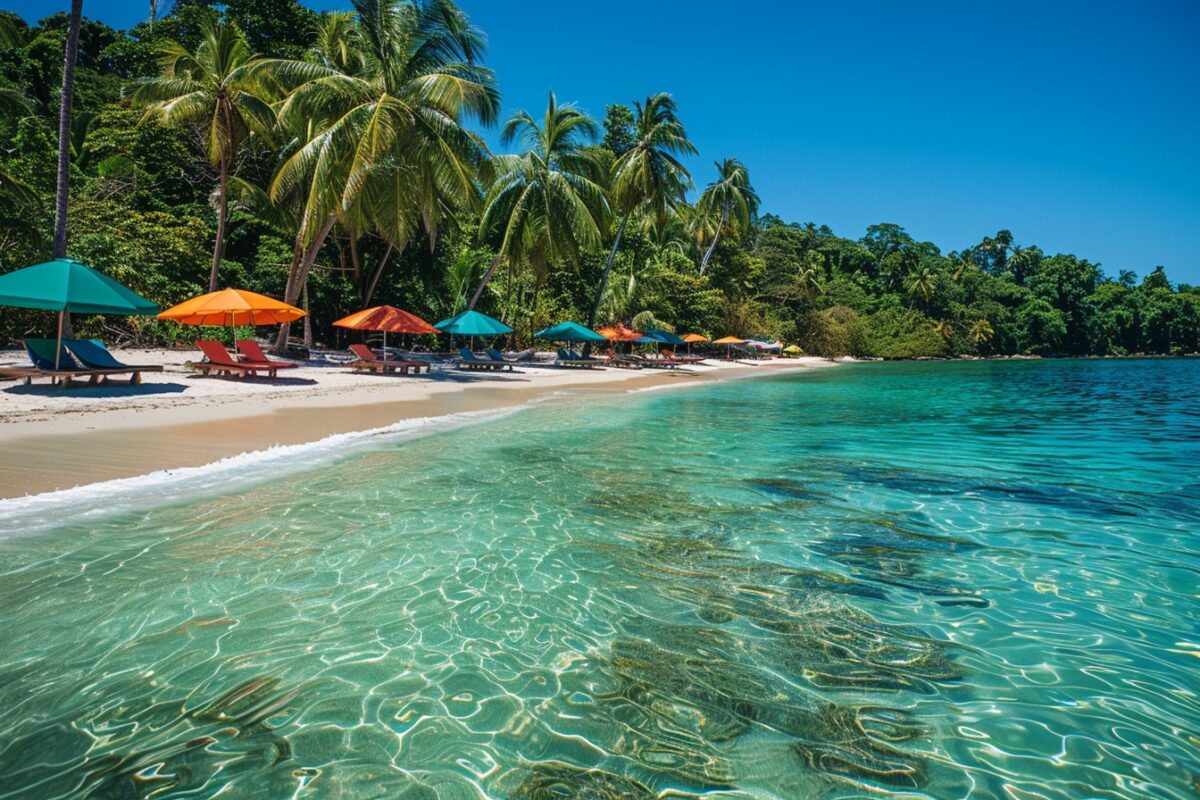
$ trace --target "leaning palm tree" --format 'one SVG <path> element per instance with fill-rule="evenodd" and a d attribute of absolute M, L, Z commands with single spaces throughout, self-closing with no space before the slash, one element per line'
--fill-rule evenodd
<path fill-rule="evenodd" d="M 209 161 L 218 171 L 218 195 L 217 226 L 209 284 L 210 291 L 216 290 L 223 251 L 227 210 L 227 188 L 234 157 L 239 147 L 253 134 L 270 141 L 275 119 L 270 103 L 277 89 L 257 67 L 259 61 L 253 54 L 243 34 L 235 26 L 218 23 L 210 16 L 202 25 L 200 42 L 193 52 L 176 42 L 169 42 L 164 48 L 161 60 L 163 71 L 161 76 L 141 81 L 133 93 L 133 102 L 147 106 L 146 117 L 157 117 L 169 124 L 181 125 L 202 124 L 205 130 L 205 145 Z"/>
<path fill-rule="evenodd" d="M 697 153 L 676 113 L 676 104 L 669 94 L 659 93 L 648 97 L 644 103 L 635 103 L 635 144 L 614 163 L 611 187 L 611 204 L 621 219 L 589 316 L 588 326 L 593 327 L 610 273 L 626 226 L 632 214 L 639 211 L 649 216 L 660 226 L 665 225 L 669 209 L 682 201 L 684 194 L 691 186 L 691 175 L 678 158 Z"/>
<path fill-rule="evenodd" d="M 715 164 L 719 176 L 717 180 L 707 186 L 697 202 L 697 212 L 700 217 L 710 219 L 719 215 L 710 243 L 701 261 L 699 274 L 703 276 L 724 229 L 729 224 L 744 230 L 758 210 L 759 197 L 750 184 L 747 168 L 737 158 L 729 158 Z"/>
<path fill-rule="evenodd" d="M 608 206 L 601 180 L 602 165 L 598 162 L 596 151 L 587 146 L 600 134 L 596 121 L 571 105 L 559 105 L 552 91 L 541 125 L 526 111 L 515 112 L 502 129 L 501 142 L 507 146 L 518 140 L 528 149 L 522 155 L 502 155 L 492 158 L 492 168 L 496 174 L 485 200 L 479 231 L 485 235 L 500 229 L 502 237 L 497 255 L 485 273 L 467 306 L 473 309 L 497 267 L 506 260 L 512 265 L 524 260 L 541 280 L 550 264 L 575 264 L 582 250 L 599 246 Z"/>
<path fill-rule="evenodd" d="M 423 229 L 433 247 L 441 224 L 462 209 L 476 210 L 480 201 L 477 174 L 487 150 L 480 138 L 464 128 L 467 117 L 492 125 L 500 104 L 493 73 L 477 63 L 485 49 L 482 34 L 450 0 L 354 0 L 355 28 L 361 47 L 361 69 L 354 57 L 342 63 L 269 59 L 259 68 L 292 89 L 279 111 L 281 121 L 290 131 L 304 131 L 300 147 L 281 165 L 270 188 L 273 199 L 304 192 L 302 232 L 306 253 L 289 276 L 285 299 L 292 303 L 299 295 L 319 248 L 339 218 L 361 230 L 372 227 L 395 249 L 402 249 Z"/>

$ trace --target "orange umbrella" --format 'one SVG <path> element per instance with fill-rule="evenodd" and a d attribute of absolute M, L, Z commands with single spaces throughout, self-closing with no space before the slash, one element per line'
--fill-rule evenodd
<path fill-rule="evenodd" d="M 639 331 L 634 330 L 627 328 L 622 324 L 619 323 L 615 326 L 611 326 L 599 329 L 595 331 L 611 341 L 632 341 L 641 338 L 643 334 Z"/>
<path fill-rule="evenodd" d="M 727 336 L 713 341 L 713 344 L 723 344 L 727 346 L 727 358 L 731 358 L 732 345 L 737 345 L 744 344 L 745 340 L 732 336 Z"/>
<path fill-rule="evenodd" d="M 388 305 L 383 305 L 360 311 L 334 322 L 334 326 L 358 330 L 382 331 L 386 333 L 437 334 L 438 330 L 432 325 L 414 314 Z"/>
<path fill-rule="evenodd" d="M 306 312 L 279 300 L 249 291 L 231 288 L 195 297 L 158 314 L 156 318 L 170 320 L 189 325 L 218 325 L 230 328 L 232 341 L 234 327 L 240 325 L 266 325 L 290 322 L 306 316 Z"/>
<path fill-rule="evenodd" d="M 334 322 L 334 326 L 357 330 L 380 331 L 384 332 L 384 352 L 387 348 L 386 339 L 388 333 L 436 334 L 440 332 L 435 327 L 419 317 L 404 310 L 387 305 L 382 305 L 357 312 Z"/>
<path fill-rule="evenodd" d="M 690 355 L 692 344 L 699 343 L 705 343 L 709 341 L 708 337 L 695 333 L 689 333 L 682 337 L 683 341 L 688 344 L 688 352 Z"/>
<path fill-rule="evenodd" d="M 236 289 L 226 289 L 193 298 L 159 313 L 156 318 L 171 320 L 190 325 L 220 325 L 230 327 L 241 325 L 264 325 L 290 322 L 305 316 L 307 312 L 276 299 L 252 292 Z"/>

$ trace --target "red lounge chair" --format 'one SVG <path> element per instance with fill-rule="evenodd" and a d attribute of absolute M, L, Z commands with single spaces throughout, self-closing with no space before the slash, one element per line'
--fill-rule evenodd
<path fill-rule="evenodd" d="M 694 364 L 703 361 L 703 357 L 694 355 L 677 353 L 667 349 L 662 349 L 659 354 L 665 359 L 680 364 Z"/>
<path fill-rule="evenodd" d="M 299 364 L 270 359 L 255 340 L 237 340 L 236 345 L 238 350 L 242 357 L 240 361 L 244 362 L 275 365 L 278 369 L 298 368 Z"/>
<path fill-rule="evenodd" d="M 410 369 L 419 374 L 422 367 L 428 372 L 430 368 L 430 363 L 407 360 L 390 360 L 380 359 L 366 344 L 351 344 L 348 350 L 359 359 L 349 365 L 357 371 L 370 371 L 382 374 L 400 371 L 401 374 L 407 374 Z"/>
<path fill-rule="evenodd" d="M 208 373 L 214 372 L 218 375 L 244 377 L 248 375 L 255 376 L 265 372 L 271 378 L 275 377 L 280 366 L 275 363 L 240 361 L 228 353 L 224 345 L 215 340 L 198 340 L 194 343 L 207 359 L 203 362 L 186 362 L 186 366 Z"/>
<path fill-rule="evenodd" d="M 609 366 L 638 369 L 641 369 L 641 363 L 635 359 L 617 354 L 612 348 L 608 348 L 605 353 L 607 357 Z"/>

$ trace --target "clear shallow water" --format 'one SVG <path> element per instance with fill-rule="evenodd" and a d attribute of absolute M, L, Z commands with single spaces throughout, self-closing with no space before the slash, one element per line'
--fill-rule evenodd
<path fill-rule="evenodd" d="M 796 376 L 555 404 L 425 438 L 379 442 L 368 451 L 235 494 L 116 515 L 0 541 L 0 798 L 407 798 L 721 797 L 1194 798 L 1200 778 L 1200 360 L 857 365 Z"/>

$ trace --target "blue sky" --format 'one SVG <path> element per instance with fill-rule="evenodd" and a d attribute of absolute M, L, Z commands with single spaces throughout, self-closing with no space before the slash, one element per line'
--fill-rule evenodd
<path fill-rule="evenodd" d="M 1200 284 L 1200 264 L 1194 241 L 1200 231 L 1200 10 L 1195 0 L 973 3 L 928 1 L 783 4 L 761 0 L 730 3 L 611 0 L 601 4 L 540 1 L 459 0 L 490 39 L 489 63 L 498 73 L 506 109 L 542 110 L 549 89 L 602 118 L 604 106 L 664 90 L 676 95 L 682 118 L 702 155 L 691 164 L 698 185 L 712 180 L 714 160 L 735 155 L 747 163 L 766 210 L 791 220 L 828 224 L 840 235 L 856 237 L 874 222 L 894 222 L 949 252 L 1008 227 L 1018 243 L 1099 260 L 1110 275 L 1126 267 L 1143 274 L 1163 263 L 1174 280 Z M 123 28 L 141 19 L 147 3 L 85 0 L 84 13 Z M 66 0 L 0 0 L 31 19 L 66 7 Z M 345 7 L 348 3 L 312 0 L 314 8 Z"/>

